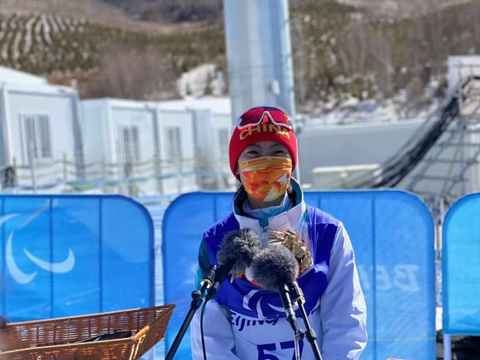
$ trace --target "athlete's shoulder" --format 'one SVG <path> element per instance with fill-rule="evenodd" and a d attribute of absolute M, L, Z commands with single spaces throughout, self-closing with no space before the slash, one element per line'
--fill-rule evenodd
<path fill-rule="evenodd" d="M 217 222 L 209 228 L 203 234 L 204 238 L 208 238 L 217 236 L 221 236 L 228 232 L 238 229 L 238 223 L 233 212 L 228 215 L 222 219 Z"/>
<path fill-rule="evenodd" d="M 313 225 L 318 225 L 322 224 L 327 225 L 333 225 L 337 227 L 339 227 L 342 225 L 341 221 L 335 218 L 335 217 L 328 213 L 323 211 L 316 207 L 311 206 L 307 204 L 307 210 L 308 222 Z"/>

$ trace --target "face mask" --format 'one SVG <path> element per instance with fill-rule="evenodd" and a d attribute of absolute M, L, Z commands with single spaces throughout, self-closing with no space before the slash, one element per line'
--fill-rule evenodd
<path fill-rule="evenodd" d="M 264 157 L 239 163 L 240 169 L 244 177 L 244 187 L 248 194 L 257 200 L 265 202 L 270 202 L 275 200 L 284 195 L 290 183 L 292 167 L 292 160 L 288 158 L 278 157 Z"/>

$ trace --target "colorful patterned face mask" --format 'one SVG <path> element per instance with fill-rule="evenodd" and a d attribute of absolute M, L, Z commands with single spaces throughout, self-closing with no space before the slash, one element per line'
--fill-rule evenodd
<path fill-rule="evenodd" d="M 290 158 L 276 157 L 264 157 L 238 163 L 245 180 L 244 185 L 245 189 L 250 196 L 260 201 L 269 202 L 273 201 L 284 195 L 290 183 L 292 167 L 292 161 Z"/>

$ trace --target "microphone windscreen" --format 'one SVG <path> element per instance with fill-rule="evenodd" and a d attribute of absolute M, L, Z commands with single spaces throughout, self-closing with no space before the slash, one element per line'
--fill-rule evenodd
<path fill-rule="evenodd" d="M 247 267 L 249 267 L 255 257 L 260 251 L 261 247 L 261 243 L 257 234 L 250 229 L 245 228 L 245 229 L 238 230 L 227 233 L 223 239 L 219 250 L 217 254 L 217 260 L 220 265 L 224 265 L 228 262 L 234 261 L 234 265 L 232 269 L 233 272 L 243 273 Z"/>
<path fill-rule="evenodd" d="M 265 289 L 273 292 L 277 291 L 286 284 L 292 284 L 297 278 L 299 266 L 297 261 L 290 251 L 285 246 L 278 244 L 271 244 L 257 255 L 251 265 L 252 274 L 254 279 L 259 285 Z"/>

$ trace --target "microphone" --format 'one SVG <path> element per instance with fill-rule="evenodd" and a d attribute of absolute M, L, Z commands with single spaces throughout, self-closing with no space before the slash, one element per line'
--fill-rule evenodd
<path fill-rule="evenodd" d="M 298 330 L 296 316 L 292 305 L 291 292 L 291 288 L 296 282 L 299 267 L 297 261 L 292 255 L 288 249 L 282 245 L 271 244 L 271 245 L 259 253 L 255 258 L 251 265 L 254 280 L 262 287 L 266 290 L 279 293 L 284 308 L 287 316 L 287 320 L 296 334 Z"/>
<path fill-rule="evenodd" d="M 213 285 L 209 290 L 206 297 L 206 301 L 208 301 L 214 297 L 219 287 L 231 272 L 236 273 L 241 273 L 245 272 L 246 268 L 250 266 L 254 258 L 260 251 L 262 245 L 257 234 L 250 229 L 244 228 L 226 234 L 222 241 L 220 248 L 217 254 L 217 260 L 220 266 L 216 272 L 215 279 Z"/>
<path fill-rule="evenodd" d="M 205 292 L 205 291 L 212 287 L 216 275 L 217 267 L 216 265 L 212 265 L 211 267 L 204 272 L 202 281 L 200 283 L 201 287 L 202 286 L 200 291 L 202 295 L 202 297 Z"/>
<path fill-rule="evenodd" d="M 306 311 L 304 306 L 305 298 L 301 289 L 296 281 L 298 273 L 298 263 L 296 259 L 288 249 L 282 245 L 273 244 L 259 253 L 251 265 L 253 276 L 256 282 L 265 289 L 271 291 L 278 291 L 287 315 L 287 319 L 295 333 L 295 336 L 300 333 L 301 338 L 306 337 L 311 346 L 314 356 L 316 360 L 322 360 L 322 358 L 318 345 L 316 332 L 311 328 Z M 303 330 L 298 330 L 295 313 L 292 304 L 292 297 L 298 306 L 307 330 L 305 333 Z"/>

